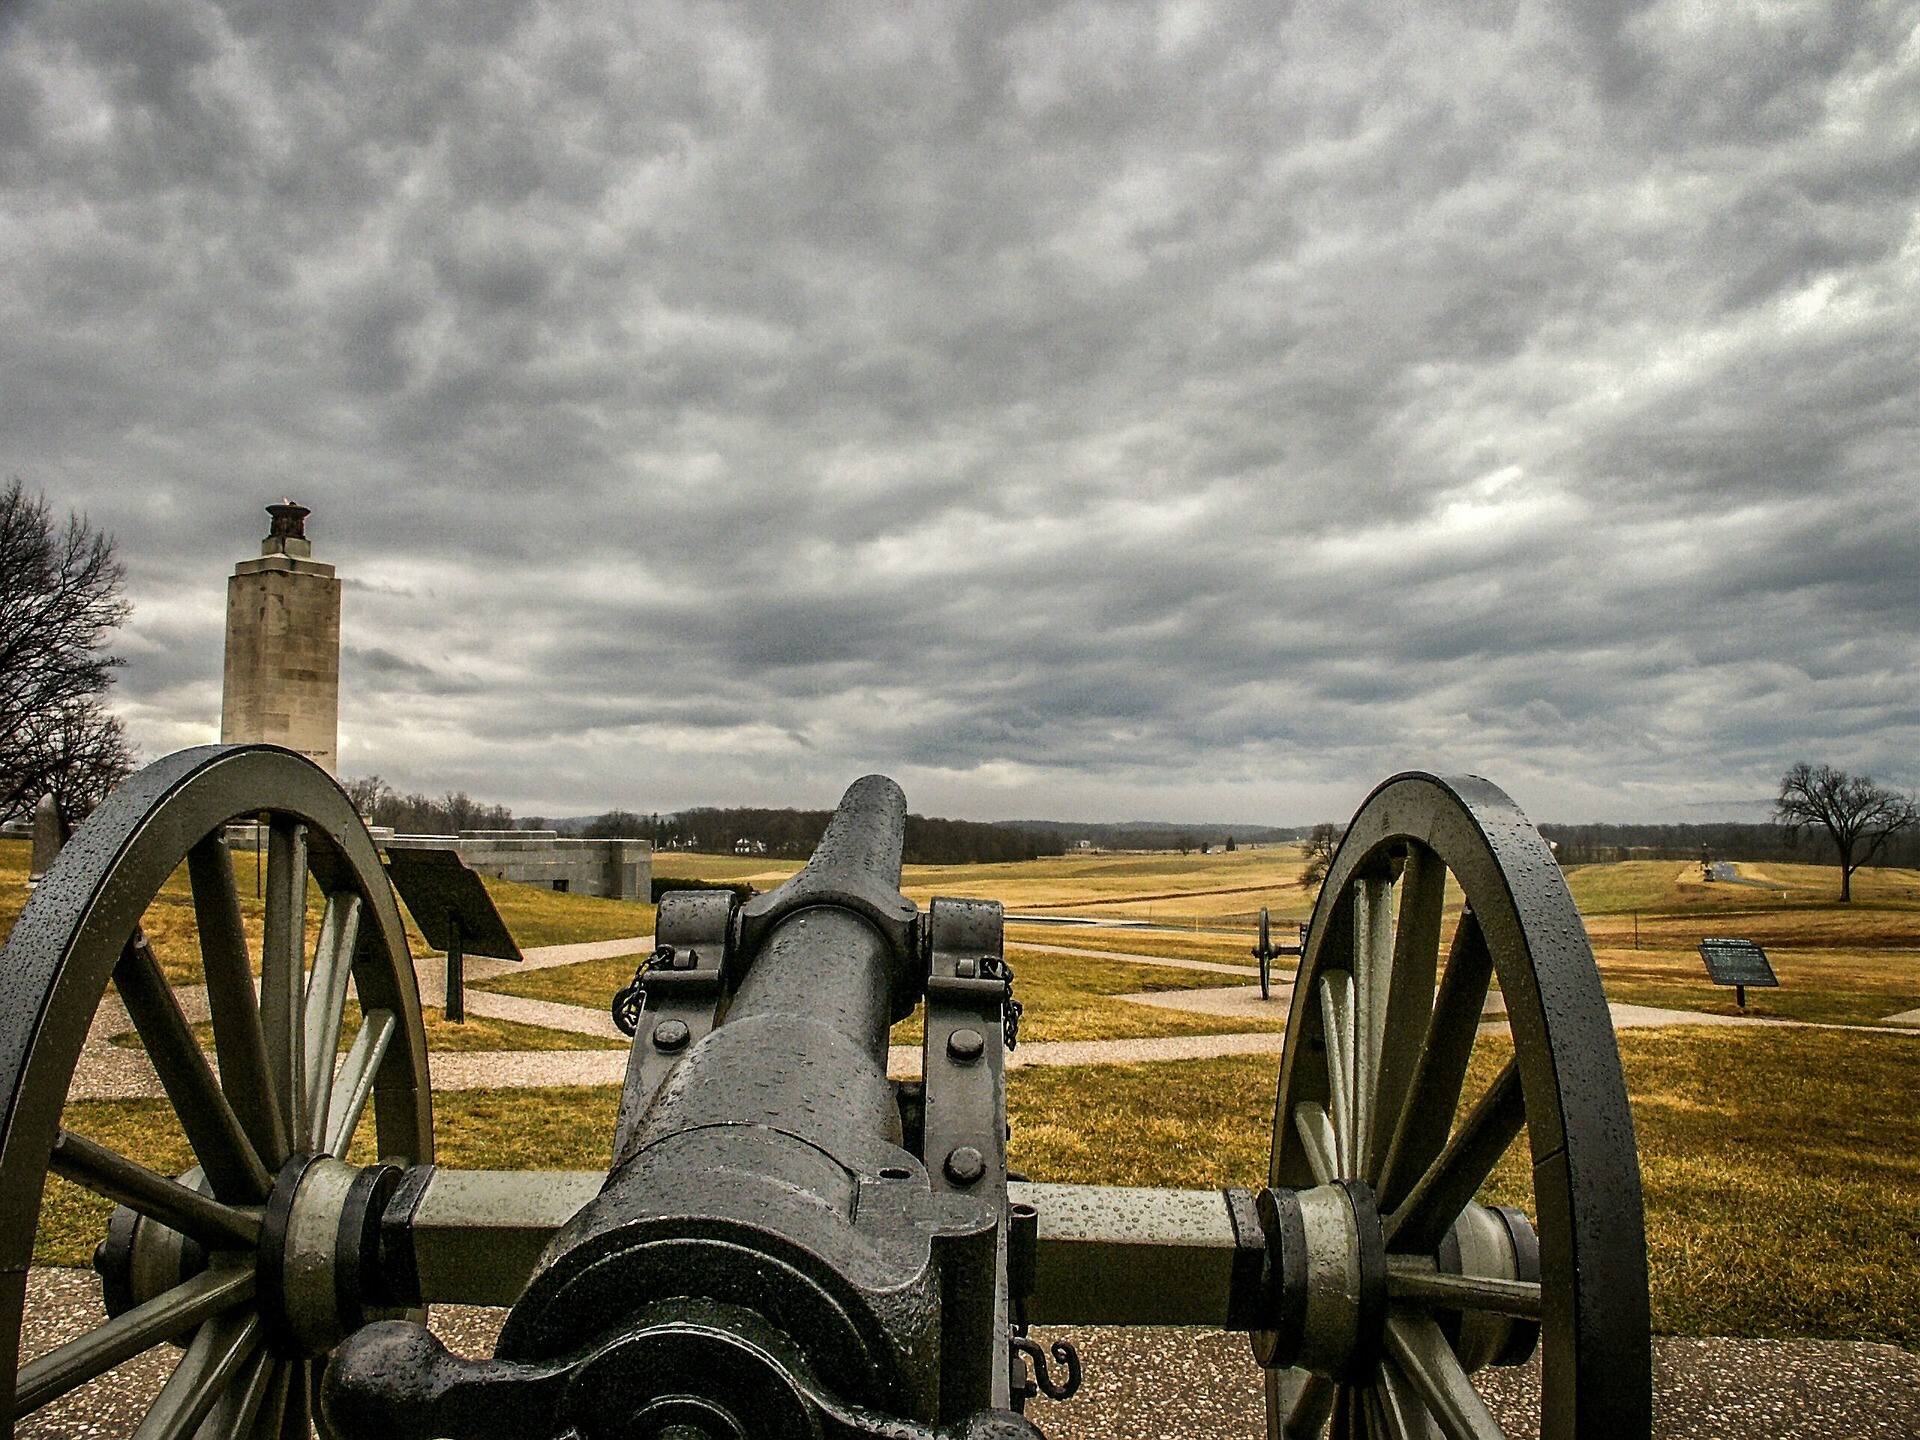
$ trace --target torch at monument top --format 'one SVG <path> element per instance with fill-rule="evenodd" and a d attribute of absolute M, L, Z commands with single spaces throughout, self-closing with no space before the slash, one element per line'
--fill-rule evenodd
<path fill-rule="evenodd" d="M 262 544 L 262 555 L 281 554 L 302 558 L 311 557 L 311 545 L 304 531 L 304 520 L 312 511 L 288 498 L 277 504 L 270 504 L 265 507 L 272 518 L 270 532 Z"/>

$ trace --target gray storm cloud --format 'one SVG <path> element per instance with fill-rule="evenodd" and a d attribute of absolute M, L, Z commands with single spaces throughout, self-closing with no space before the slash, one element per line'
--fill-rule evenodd
<path fill-rule="evenodd" d="M 1112 5 L 763 7 L 68 0 L 0 10 L 0 467 L 118 533 L 136 604 L 116 704 L 150 755 L 215 733 L 223 575 L 258 539 L 261 503 L 290 493 L 313 507 L 317 550 L 347 576 L 343 768 L 551 812 L 708 802 L 821 803 L 866 768 L 896 772 L 918 809 L 963 815 L 1200 816 L 1293 823 L 1341 813 L 1395 768 L 1473 769 L 1506 783 L 1538 819 L 1684 817 L 1766 794 L 1791 760 L 1822 759 L 1911 784 L 1920 729 L 1920 369 L 1920 12 L 1910 5 L 1747 7 Z"/>

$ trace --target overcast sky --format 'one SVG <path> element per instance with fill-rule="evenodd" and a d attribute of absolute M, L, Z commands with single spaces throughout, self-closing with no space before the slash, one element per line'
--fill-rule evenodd
<path fill-rule="evenodd" d="M 1920 5 L 1735 4 L 741 5 L 0 0 L 0 469 L 117 534 L 134 602 L 114 704 L 147 757 L 217 737 L 225 575 L 266 533 L 262 504 L 288 494 L 313 508 L 314 550 L 346 579 L 341 771 L 551 814 L 710 803 L 825 804 L 862 771 L 889 771 L 926 814 L 1303 822 L 1342 816 L 1395 769 L 1473 770 L 1504 784 L 1537 820 L 1756 817 L 1787 763 L 1825 760 L 1910 786 L 1920 775 Z"/>

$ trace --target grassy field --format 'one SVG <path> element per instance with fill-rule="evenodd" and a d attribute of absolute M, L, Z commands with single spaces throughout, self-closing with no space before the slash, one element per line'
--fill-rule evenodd
<path fill-rule="evenodd" d="M 651 935 L 654 925 L 653 905 L 557 892 L 482 876 L 489 893 L 517 943 L 525 949 L 555 944 Z M 202 982 L 191 893 L 184 866 L 166 882 L 143 918 L 143 927 L 171 981 L 187 984 Z M 26 902 L 30 854 L 28 841 L 0 840 L 0 936 L 7 934 Z M 233 860 L 244 925 L 257 957 L 265 904 L 256 895 L 255 854 L 237 851 Z M 402 908 L 410 947 L 415 955 L 435 954 Z M 309 885 L 308 932 L 317 930 L 323 901 L 317 886 Z"/>
<path fill-rule="evenodd" d="M 1016 972 L 1016 993 L 1027 1011 L 1020 1033 L 1024 1040 L 1093 1040 L 1172 1035 L 1229 1033 L 1284 1028 L 1283 1011 L 1267 1022 L 1168 1011 L 1111 998 L 1130 993 L 1209 988 L 1234 984 L 1233 977 L 1193 970 L 1103 962 L 1082 957 L 1032 952 L 1010 945 L 1008 957 Z M 494 977 L 475 983 L 474 988 L 600 1010 L 631 977 L 634 961 L 627 958 L 586 962 Z M 894 1044 L 918 1044 L 921 1034 L 917 1015 L 894 1028 Z"/>
<path fill-rule="evenodd" d="M 453 1052 L 544 1050 L 625 1049 L 625 1041 L 472 1014 L 459 1024 L 448 1022 L 441 1006 L 422 1006 L 423 1026 L 430 1051 Z M 359 1003 L 349 999 L 344 1010 L 337 1049 L 342 1054 L 350 1048 L 360 1025 Z M 214 1040 L 211 1021 L 202 1021 L 191 1028 L 203 1049 L 212 1055 Z M 109 1043 L 128 1049 L 145 1049 L 137 1033 L 130 1030 L 110 1037 Z"/>
<path fill-rule="evenodd" d="M 1025 925 L 1013 924 L 1006 928 L 1007 943 L 1122 953 L 1152 957 L 1208 960 L 1252 969 L 1258 966 L 1252 952 L 1253 929 L 1187 931 L 1116 929 L 1070 926 Z M 1295 937 L 1294 921 L 1275 921 L 1271 933 L 1275 943 L 1292 943 Z M 1227 976 L 1220 983 L 1233 983 Z"/>
<path fill-rule="evenodd" d="M 1206 854 L 1161 853 L 1078 854 L 1013 863 L 954 866 L 906 866 L 901 890 L 923 906 L 935 895 L 999 899 L 1010 912 L 1044 912 L 1144 919 L 1166 924 L 1206 923 L 1228 917 L 1248 923 L 1261 907 L 1305 913 L 1309 902 L 1298 881 L 1303 859 L 1296 846 Z M 655 856 L 658 877 L 748 881 L 761 889 L 770 888 L 798 867 L 798 862 L 769 861 L 764 857 L 729 857 L 669 853 Z"/>

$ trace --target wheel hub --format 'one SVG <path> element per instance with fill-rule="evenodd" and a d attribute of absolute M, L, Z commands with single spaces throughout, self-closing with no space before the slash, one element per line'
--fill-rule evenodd
<path fill-rule="evenodd" d="M 1304 1190 L 1266 1189 L 1257 1202 L 1269 1250 L 1267 1303 L 1270 1326 L 1254 1333 L 1255 1355 L 1267 1368 L 1297 1366 L 1338 1378 L 1358 1378 L 1371 1369 L 1380 1351 L 1386 1308 L 1386 1250 L 1372 1187 L 1358 1181 L 1340 1181 Z"/>
<path fill-rule="evenodd" d="M 331 1351 L 343 1337 L 369 1321 L 403 1313 L 376 1304 L 380 1214 L 403 1172 L 392 1164 L 360 1168 L 326 1156 L 292 1156 L 278 1175 L 263 1218 L 256 1291 L 263 1318 L 280 1349 L 291 1355 L 317 1356 Z"/>

